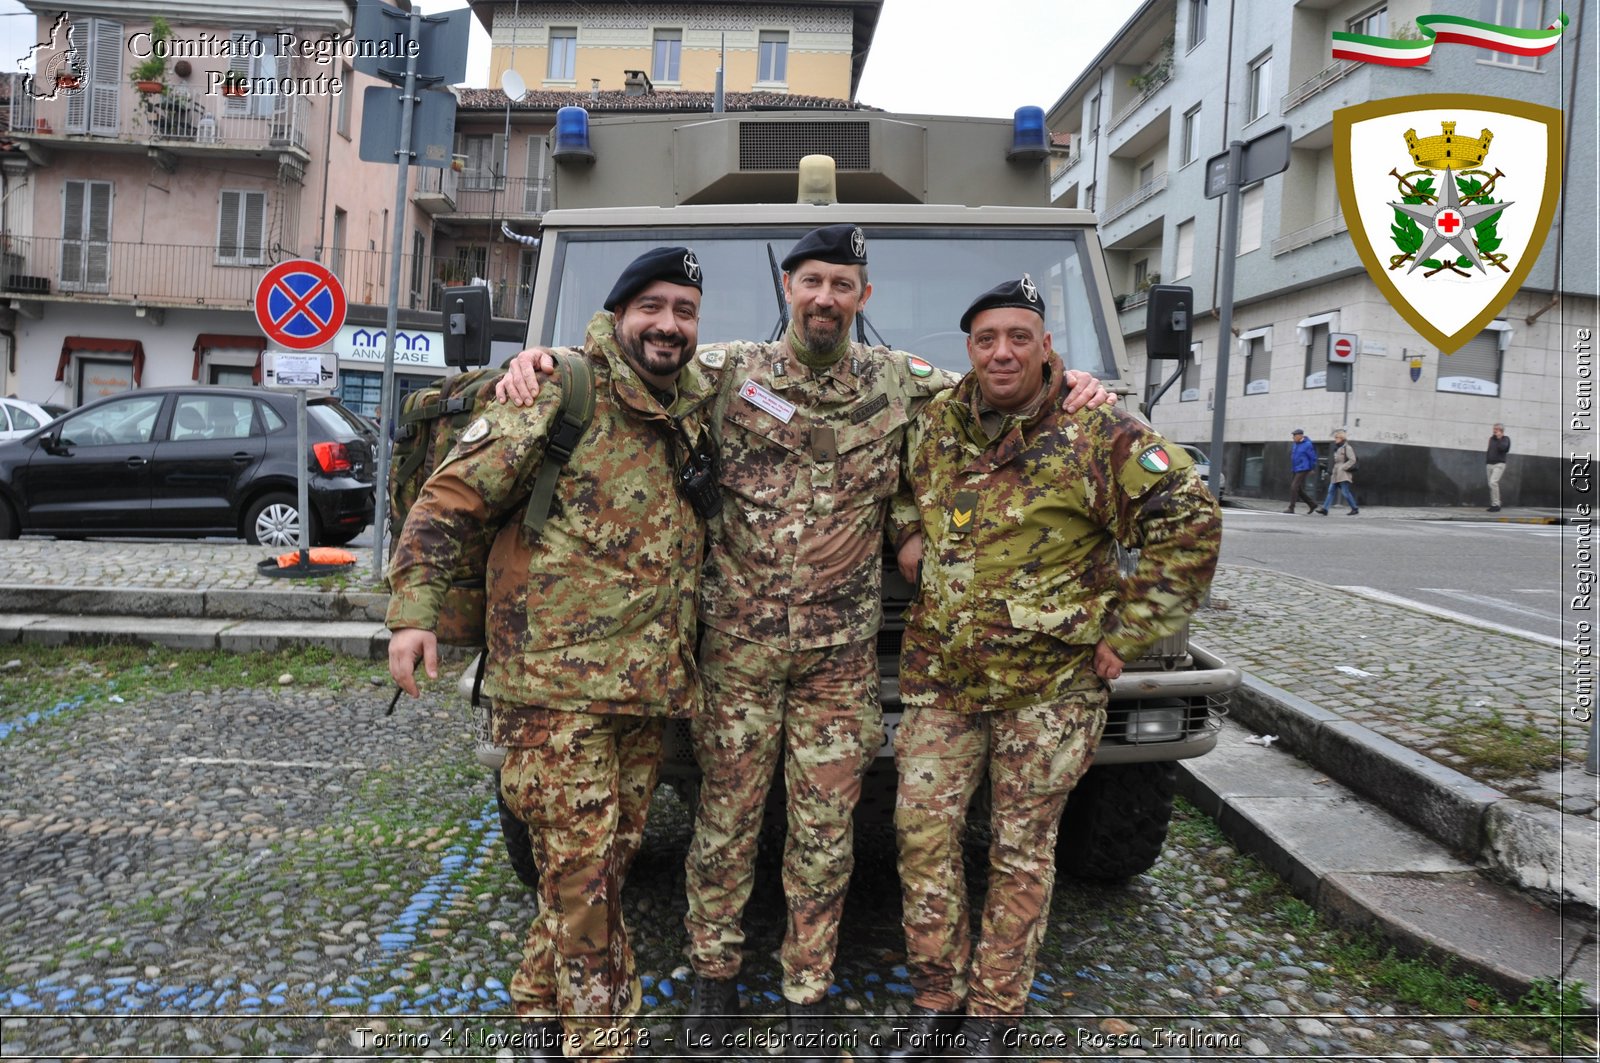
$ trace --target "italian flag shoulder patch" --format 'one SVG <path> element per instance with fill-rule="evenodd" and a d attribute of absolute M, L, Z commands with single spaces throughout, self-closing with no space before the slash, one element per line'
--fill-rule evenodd
<path fill-rule="evenodd" d="M 1138 455 L 1137 462 L 1141 467 L 1153 473 L 1165 473 L 1171 466 L 1171 460 L 1164 446 L 1155 445 L 1147 448 Z"/>

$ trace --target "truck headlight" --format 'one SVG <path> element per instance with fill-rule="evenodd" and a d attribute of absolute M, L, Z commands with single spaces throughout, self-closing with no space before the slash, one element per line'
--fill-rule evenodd
<path fill-rule="evenodd" d="M 1155 743 L 1177 741 L 1183 737 L 1187 710 L 1181 706 L 1164 706 L 1160 707 L 1142 707 L 1129 713 L 1123 741 L 1134 744 Z"/>

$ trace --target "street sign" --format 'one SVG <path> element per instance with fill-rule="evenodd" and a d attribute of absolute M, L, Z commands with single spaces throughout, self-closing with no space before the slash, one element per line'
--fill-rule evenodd
<path fill-rule="evenodd" d="M 1359 346 L 1359 339 L 1357 334 L 1329 333 L 1327 359 L 1331 363 L 1354 363 Z"/>
<path fill-rule="evenodd" d="M 371 42 L 372 47 L 362 48 L 353 61 L 355 71 L 400 84 L 405 78 L 407 51 L 410 46 L 410 14 L 380 0 L 359 0 L 352 35 L 358 42 Z M 469 8 L 461 8 L 422 17 L 417 42 L 417 77 L 427 83 L 455 84 L 465 80 L 471 15 Z"/>
<path fill-rule="evenodd" d="M 328 344 L 344 324 L 347 307 L 346 297 L 340 281 L 322 264 L 309 260 L 297 259 L 280 263 L 265 274 L 255 290 L 254 309 L 257 323 L 271 342 L 293 350 L 311 350 Z"/>
<path fill-rule="evenodd" d="M 267 388 L 334 390 L 338 387 L 338 357 L 336 352 L 297 352 L 268 350 L 263 352 L 262 363 L 263 373 L 262 382 Z"/>
<path fill-rule="evenodd" d="M 449 166 L 452 158 L 456 104 L 454 95 L 441 91 L 420 91 L 412 111 L 411 164 L 438 167 Z M 397 164 L 402 130 L 402 90 L 380 86 L 369 86 L 364 90 L 362 123 L 358 154 L 363 161 Z"/>
<path fill-rule="evenodd" d="M 1241 187 L 1252 185 L 1286 170 L 1290 160 L 1290 139 L 1288 126 L 1280 126 L 1244 143 L 1238 181 Z M 1208 159 L 1205 170 L 1205 198 L 1219 198 L 1226 190 L 1229 176 L 1228 166 L 1231 149 Z"/>

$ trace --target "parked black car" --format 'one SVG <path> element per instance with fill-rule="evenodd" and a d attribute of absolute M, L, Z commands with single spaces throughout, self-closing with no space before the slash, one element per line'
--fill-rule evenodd
<path fill-rule="evenodd" d="M 0 540 L 28 532 L 70 537 L 118 535 L 185 536 L 224 535 L 274 547 L 298 546 L 297 463 L 307 464 L 312 545 L 339 545 L 351 540 L 373 521 L 377 435 L 372 424 L 328 396 L 307 401 L 308 454 L 296 455 L 295 396 L 288 392 L 196 386 L 143 389 L 108 397 L 75 409 L 33 434 L 0 445 Z"/>

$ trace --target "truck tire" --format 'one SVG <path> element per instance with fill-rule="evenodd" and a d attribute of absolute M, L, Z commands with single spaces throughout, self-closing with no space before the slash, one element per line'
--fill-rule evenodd
<path fill-rule="evenodd" d="M 1171 762 L 1149 762 L 1091 768 L 1070 795 L 1059 830 L 1056 849 L 1057 869 L 1076 878 L 1100 881 L 1119 881 L 1146 872 L 1159 858 L 1169 826 L 1176 783 L 1176 765 Z"/>
<path fill-rule="evenodd" d="M 494 787 L 502 834 L 510 865 L 517 876 L 530 891 L 537 891 L 539 883 L 539 872 L 534 860 L 528 828 L 507 805 L 501 792 L 500 771 L 495 771 L 494 776 Z"/>

